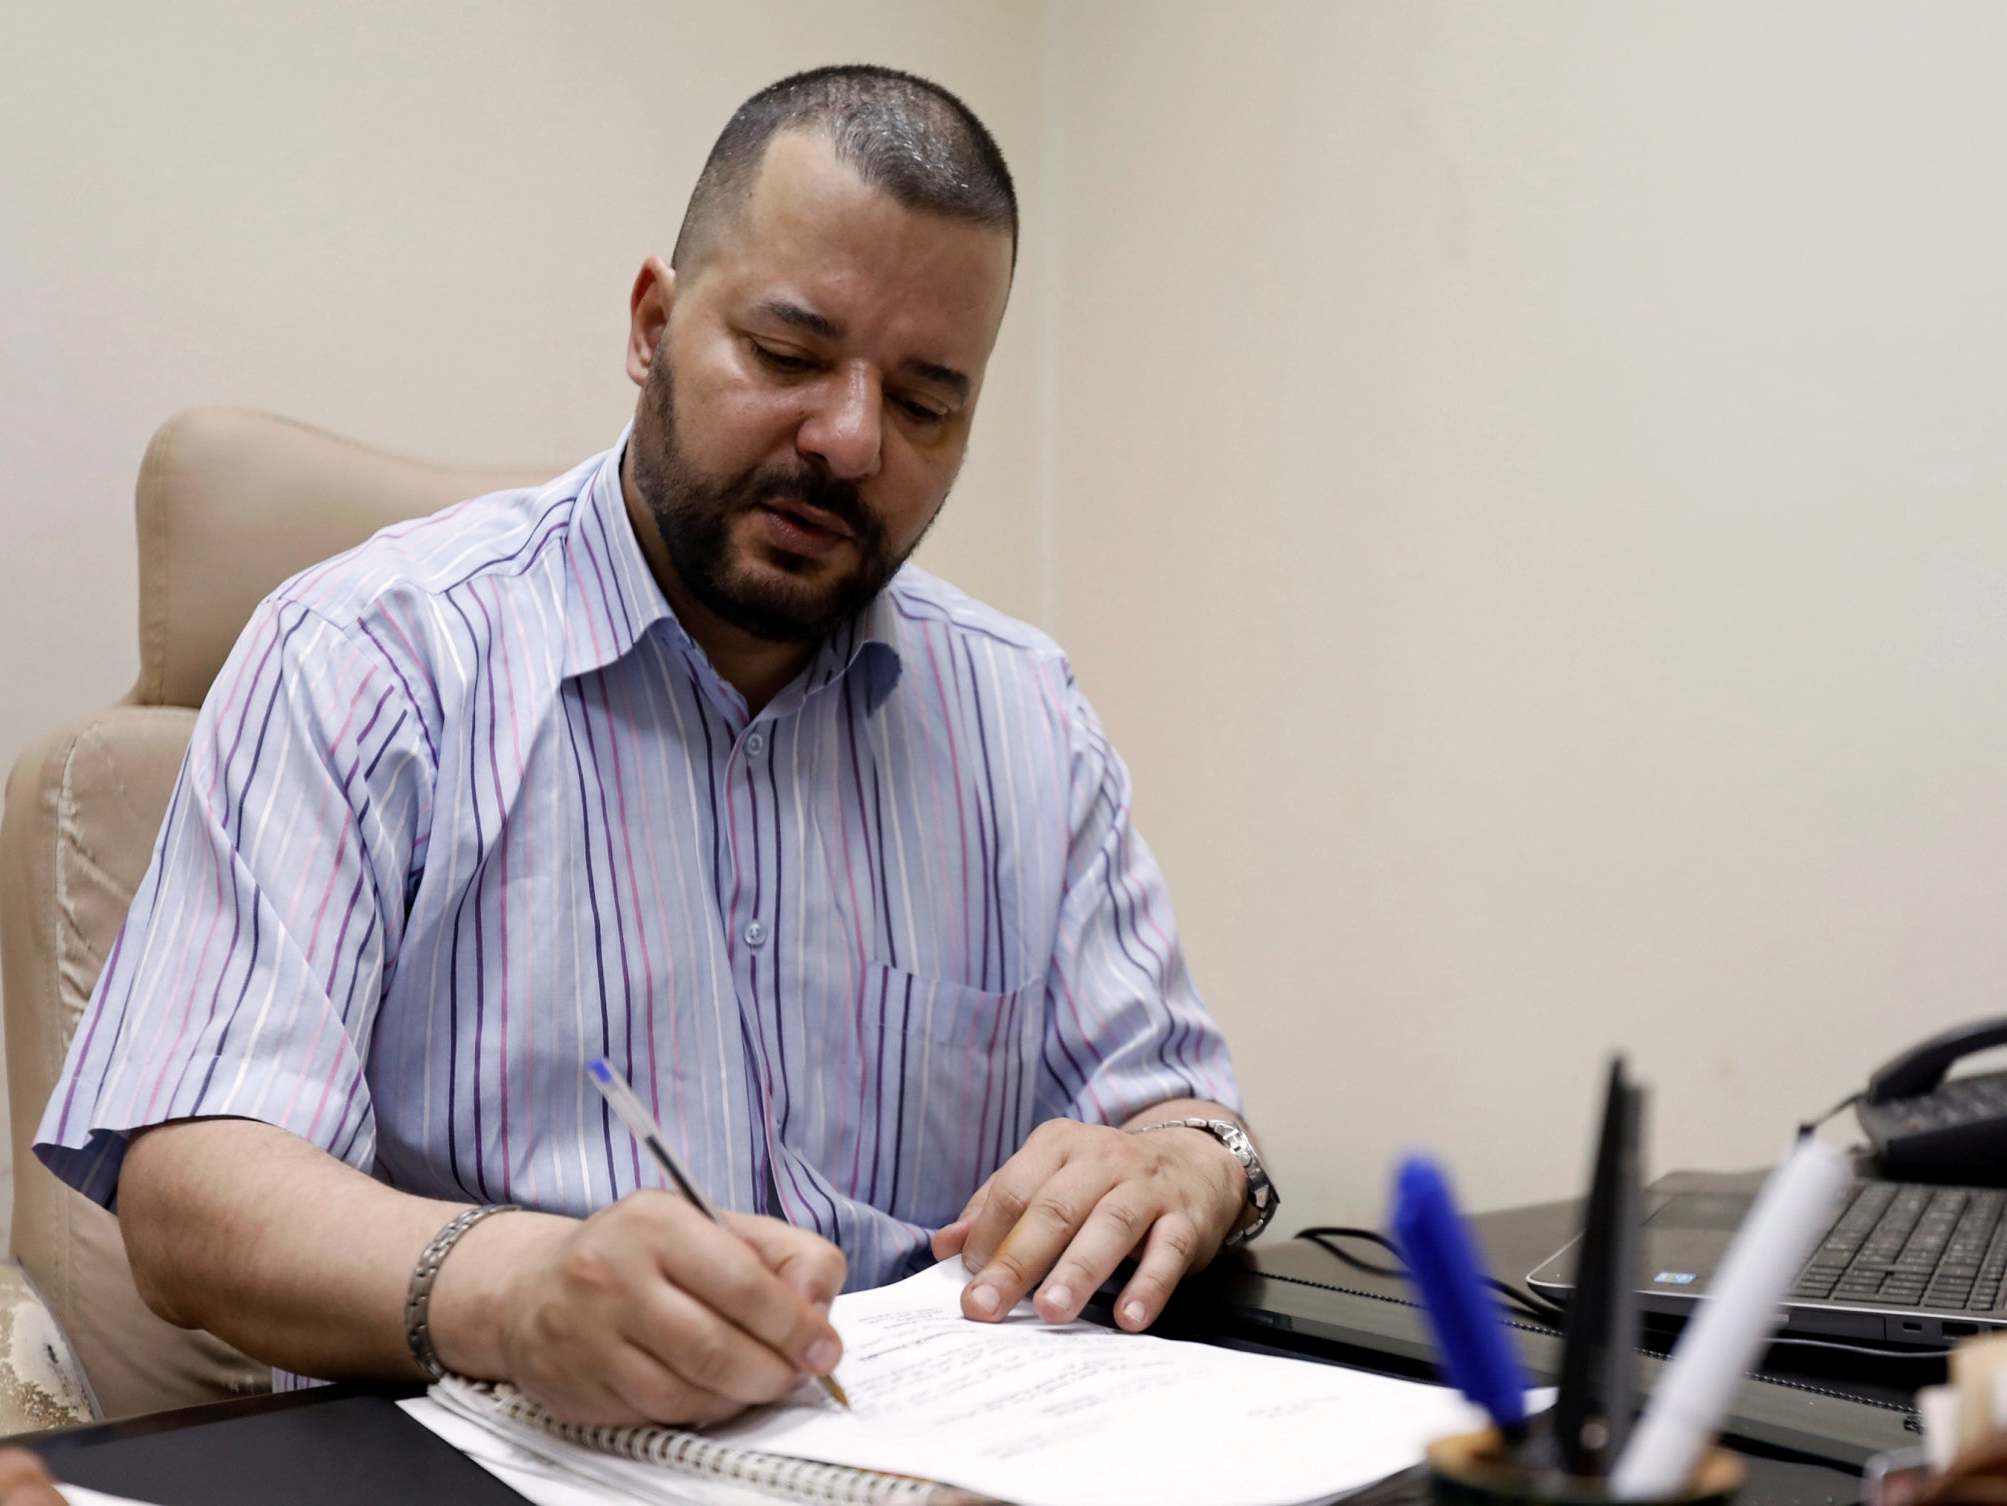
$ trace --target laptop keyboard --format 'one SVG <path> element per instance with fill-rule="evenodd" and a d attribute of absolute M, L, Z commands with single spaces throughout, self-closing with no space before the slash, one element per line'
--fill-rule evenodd
<path fill-rule="evenodd" d="M 1855 1183 L 1847 1207 L 1803 1269 L 1793 1295 L 1799 1299 L 1992 1313 L 2007 1267 L 2007 1192 L 1884 1182 Z"/>

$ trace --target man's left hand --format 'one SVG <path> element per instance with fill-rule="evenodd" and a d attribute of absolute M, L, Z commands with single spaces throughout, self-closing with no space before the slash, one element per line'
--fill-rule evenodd
<path fill-rule="evenodd" d="M 1141 1331 L 1157 1318 L 1180 1278 L 1210 1261 L 1245 1209 L 1246 1175 L 1232 1154 L 1203 1131 L 1175 1127 L 1143 1134 L 1054 1119 L 1039 1126 L 1018 1152 L 983 1183 L 956 1220 L 933 1235 L 933 1254 L 940 1260 L 959 1252 L 975 1277 L 962 1295 L 962 1312 L 978 1322 L 999 1320 L 1036 1286 L 1035 1309 L 1049 1322 L 1073 1319 L 1123 1259 L 1135 1254 L 1139 1263 L 1115 1303 L 1116 1323 L 1126 1331 Z"/>

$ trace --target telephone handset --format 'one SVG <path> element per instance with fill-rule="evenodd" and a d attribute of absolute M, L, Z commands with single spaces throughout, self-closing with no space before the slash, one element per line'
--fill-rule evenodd
<path fill-rule="evenodd" d="M 1923 1042 L 1886 1063 L 1872 1075 L 1856 1106 L 1857 1119 L 1877 1151 L 1881 1175 L 1890 1179 L 1993 1186 L 2007 1185 L 2007 1070 L 1946 1079 L 1948 1068 L 1975 1052 L 2007 1044 L 2007 1018 L 1994 1018 L 1957 1027 Z"/>

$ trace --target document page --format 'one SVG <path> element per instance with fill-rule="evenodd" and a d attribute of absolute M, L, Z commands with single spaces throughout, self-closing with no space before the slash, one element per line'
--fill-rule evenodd
<path fill-rule="evenodd" d="M 978 1324 L 961 1316 L 958 1296 L 968 1277 L 956 1258 L 890 1287 L 840 1296 L 830 1314 L 847 1347 L 837 1374 L 854 1407 L 846 1414 L 808 1383 L 774 1406 L 706 1431 L 714 1439 L 749 1448 L 934 1478 L 1027 1506 L 1292 1506 L 1356 1489 L 1420 1461 L 1426 1442 L 1478 1422 L 1469 1408 L 1450 1390 L 1318 1364 L 1118 1332 L 1087 1323 L 1047 1325 L 1025 1304 L 1001 1324 Z"/>

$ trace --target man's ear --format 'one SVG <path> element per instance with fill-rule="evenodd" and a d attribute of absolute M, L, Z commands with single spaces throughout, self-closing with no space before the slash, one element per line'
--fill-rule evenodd
<path fill-rule="evenodd" d="M 630 329 L 626 363 L 627 374 L 639 388 L 645 385 L 668 321 L 675 294 L 675 272 L 658 256 L 649 256 L 638 273 L 630 297 Z"/>

